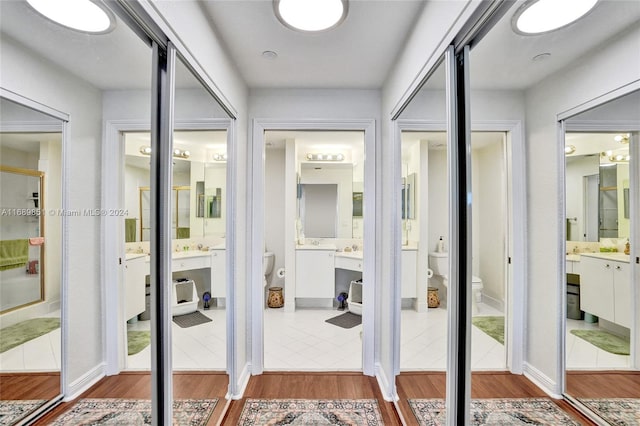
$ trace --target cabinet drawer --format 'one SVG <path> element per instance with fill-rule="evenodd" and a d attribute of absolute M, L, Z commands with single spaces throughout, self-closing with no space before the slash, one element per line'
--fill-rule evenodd
<path fill-rule="evenodd" d="M 172 259 L 172 272 L 180 271 L 207 268 L 211 267 L 211 259 L 209 255 L 193 257 L 186 258 Z"/>
<path fill-rule="evenodd" d="M 362 272 L 363 268 L 363 260 L 354 258 L 339 256 L 335 256 L 335 268 L 337 268 L 349 270 Z"/>

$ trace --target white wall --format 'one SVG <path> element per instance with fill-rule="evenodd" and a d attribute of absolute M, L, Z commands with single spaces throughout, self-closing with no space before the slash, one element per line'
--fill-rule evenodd
<path fill-rule="evenodd" d="M 583 234 L 585 233 L 584 208 L 584 176 L 597 175 L 599 172 L 599 160 L 598 156 L 583 156 L 578 158 L 567 158 L 566 175 L 566 212 L 567 218 L 578 218 L 575 222 L 571 220 L 571 238 L 567 238 L 574 241 L 583 241 Z"/>
<path fill-rule="evenodd" d="M 286 284 L 285 278 L 278 278 L 275 273 L 279 268 L 285 267 L 285 242 L 283 237 L 285 234 L 285 170 L 286 166 L 284 149 L 267 149 L 265 153 L 265 199 L 266 203 L 265 216 L 265 250 L 275 253 L 275 262 L 270 282 L 271 286 L 279 286 L 284 288 Z"/>
<path fill-rule="evenodd" d="M 617 39 L 609 41 L 605 48 L 595 51 L 558 73 L 544 80 L 526 92 L 526 129 L 528 168 L 528 229 L 529 241 L 527 335 L 525 361 L 548 380 L 547 385 L 559 394 L 560 367 L 559 360 L 559 340 L 550 338 L 549 332 L 560 330 L 560 284 L 562 280 L 560 273 L 564 255 L 560 251 L 561 230 L 564 226 L 560 202 L 563 190 L 560 186 L 562 166 L 548 154 L 558 151 L 556 115 L 597 97 L 637 80 L 640 67 L 640 57 L 636 54 L 640 49 L 640 28 L 636 28 Z M 611 64 L 625 64 L 625 66 L 611 66 Z"/>
<path fill-rule="evenodd" d="M 101 99 L 100 92 L 82 80 L 72 76 L 53 65 L 26 51 L 9 37 L 3 36 L 1 40 L 2 60 L 0 64 L 1 83 L 2 87 L 56 109 L 70 114 L 69 136 L 66 157 L 70 159 L 67 167 L 68 185 L 67 200 L 69 209 L 94 209 L 100 207 L 100 183 Z M 68 275 L 68 310 L 67 321 L 64 325 L 68 331 L 68 346 L 71 350 L 67 362 L 67 383 L 73 383 L 102 363 L 102 294 L 100 286 L 100 217 L 69 217 L 67 233 L 69 266 Z"/>

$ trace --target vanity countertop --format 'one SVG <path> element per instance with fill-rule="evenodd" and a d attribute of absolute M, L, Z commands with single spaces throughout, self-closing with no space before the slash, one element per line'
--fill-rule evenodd
<path fill-rule="evenodd" d="M 569 261 L 579 262 L 580 260 L 580 254 L 567 254 L 566 256 L 566 260 Z"/>
<path fill-rule="evenodd" d="M 363 258 L 363 251 L 353 251 L 349 252 L 341 251 L 337 251 L 335 254 L 336 257 L 342 257 L 362 260 Z"/>
<path fill-rule="evenodd" d="M 125 259 L 127 260 L 131 260 L 142 257 L 148 256 L 148 254 L 144 253 L 126 253 Z"/>
<path fill-rule="evenodd" d="M 618 252 L 600 252 L 598 253 L 583 253 L 580 255 L 591 257 L 608 260 L 625 262 L 630 263 L 630 255 Z"/>
<path fill-rule="evenodd" d="M 188 251 L 184 251 L 174 252 L 172 254 L 172 259 L 179 259 L 195 257 L 207 256 L 211 255 L 209 251 L 197 250 L 186 250 Z"/>
<path fill-rule="evenodd" d="M 336 250 L 336 246 L 332 244 L 316 244 L 318 245 L 310 244 L 305 244 L 303 245 L 296 245 L 296 250 Z"/>

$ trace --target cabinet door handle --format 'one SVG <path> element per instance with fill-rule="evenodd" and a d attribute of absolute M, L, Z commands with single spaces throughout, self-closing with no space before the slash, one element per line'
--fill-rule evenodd
<path fill-rule="evenodd" d="M 621 266 L 616 266 L 616 270 L 621 270 L 622 269 Z"/>
<path fill-rule="evenodd" d="M 608 269 L 610 268 L 610 265 L 608 264 L 607 263 L 605 267 Z"/>

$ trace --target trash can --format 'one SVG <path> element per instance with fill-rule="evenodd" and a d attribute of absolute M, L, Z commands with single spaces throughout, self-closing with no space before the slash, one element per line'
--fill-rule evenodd
<path fill-rule="evenodd" d="M 567 319 L 582 320 L 584 316 L 584 312 L 580 310 L 580 277 L 578 274 L 568 273 L 567 276 Z"/>

